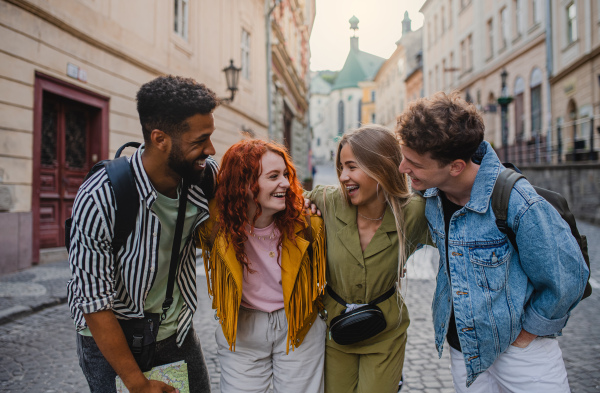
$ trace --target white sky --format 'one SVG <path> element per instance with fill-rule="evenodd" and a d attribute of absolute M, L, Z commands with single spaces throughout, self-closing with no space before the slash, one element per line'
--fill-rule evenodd
<path fill-rule="evenodd" d="M 422 26 L 424 16 L 418 11 L 426 0 L 316 0 L 316 15 L 310 41 L 311 51 L 311 70 L 340 70 L 343 66 L 350 47 L 350 38 L 352 34 L 348 20 L 354 15 L 360 20 L 357 32 L 359 39 L 359 48 L 363 51 L 385 58 L 389 57 L 396 48 L 395 42 L 401 37 L 402 29 L 402 21 L 405 11 L 409 11 L 409 16 L 412 20 L 412 29 L 415 30 Z"/>

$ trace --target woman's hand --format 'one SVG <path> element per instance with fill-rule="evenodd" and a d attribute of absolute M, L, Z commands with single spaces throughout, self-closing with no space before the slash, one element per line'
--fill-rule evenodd
<path fill-rule="evenodd" d="M 305 198 L 304 201 L 304 205 L 307 214 L 316 214 L 319 216 L 323 215 L 321 213 L 321 212 L 314 203 L 312 203 L 310 199 Z"/>

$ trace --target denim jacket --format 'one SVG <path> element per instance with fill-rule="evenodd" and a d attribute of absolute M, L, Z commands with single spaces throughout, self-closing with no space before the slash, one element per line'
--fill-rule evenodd
<path fill-rule="evenodd" d="M 448 244 L 450 281 L 446 267 L 445 229 L 442 202 L 437 188 L 428 189 L 424 194 L 426 201 L 426 215 L 431 235 L 439 250 L 440 259 L 432 308 L 436 347 L 441 357 L 453 303 L 457 330 L 467 370 L 467 386 L 471 385 L 517 337 L 522 329 L 539 336 L 556 336 L 566 324 L 570 312 L 581 299 L 589 272 L 579 248 L 567 224 L 550 204 L 537 194 L 526 179 L 519 180 L 511 192 L 507 221 L 516 234 L 519 253 L 515 251 L 507 237 L 497 227 L 491 205 L 491 194 L 498 175 L 504 168 L 489 143 L 483 142 L 480 147 L 483 157 L 467 204 L 453 215 L 450 222 Z"/>

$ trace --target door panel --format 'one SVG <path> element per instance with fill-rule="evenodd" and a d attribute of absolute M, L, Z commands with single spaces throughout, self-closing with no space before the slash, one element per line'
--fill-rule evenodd
<path fill-rule="evenodd" d="M 77 191 L 90 167 L 89 141 L 91 109 L 82 104 L 50 94 L 44 94 L 43 101 L 41 162 L 40 175 L 40 248 L 64 246 L 64 222 L 66 218 L 70 217 L 73 203 Z"/>

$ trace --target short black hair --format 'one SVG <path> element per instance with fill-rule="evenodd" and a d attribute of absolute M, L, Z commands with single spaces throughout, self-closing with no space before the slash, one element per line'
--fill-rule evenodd
<path fill-rule="evenodd" d="M 145 142 L 149 142 L 152 130 L 159 129 L 171 136 L 177 136 L 186 131 L 188 127 L 186 119 L 197 114 L 210 114 L 219 104 L 219 100 L 214 92 L 202 84 L 191 78 L 186 78 L 179 76 L 167 75 L 158 77 L 153 80 L 142 85 L 137 94 L 137 108 Z"/>

